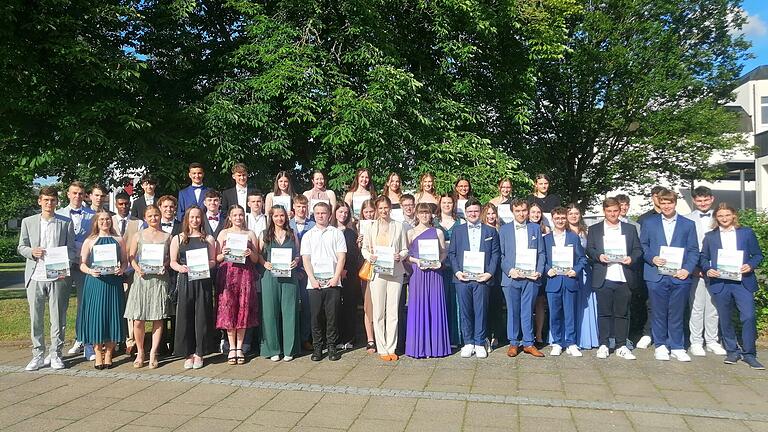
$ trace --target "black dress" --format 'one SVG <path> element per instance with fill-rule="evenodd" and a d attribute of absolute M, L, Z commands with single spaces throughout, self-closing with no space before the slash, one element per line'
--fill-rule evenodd
<path fill-rule="evenodd" d="M 195 354 L 201 357 L 206 354 L 206 348 L 212 327 L 213 307 L 213 286 L 211 278 L 188 281 L 188 273 L 178 273 L 177 287 L 178 291 L 174 345 L 174 355 L 185 357 Z M 178 263 L 186 266 L 186 251 L 196 249 L 207 248 L 208 244 L 203 237 L 192 237 L 186 245 L 183 241 L 179 241 L 179 250 Z"/>
<path fill-rule="evenodd" d="M 359 269 L 362 264 L 362 256 L 359 248 L 357 244 L 357 233 L 354 229 L 348 228 L 344 228 L 343 233 L 347 249 L 345 264 L 346 276 L 342 281 L 341 298 L 341 304 L 339 312 L 339 321 L 340 343 L 353 343 L 356 335 L 356 324 L 359 322 L 357 318 L 357 307 L 361 302 L 361 286 L 358 274 Z"/>

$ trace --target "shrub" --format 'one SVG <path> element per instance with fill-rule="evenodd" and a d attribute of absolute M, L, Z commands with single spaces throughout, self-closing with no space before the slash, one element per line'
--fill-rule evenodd
<path fill-rule="evenodd" d="M 765 333 L 768 328 L 768 213 L 751 210 L 744 210 L 739 213 L 739 221 L 742 225 L 747 226 L 753 229 L 758 239 L 760 247 L 766 257 L 761 264 L 756 270 L 756 274 L 759 284 L 759 288 L 755 295 L 757 325 L 759 334 Z"/>
<path fill-rule="evenodd" d="M 0 263 L 22 262 L 25 260 L 17 253 L 18 237 L 14 235 L 7 235 L 0 237 Z"/>

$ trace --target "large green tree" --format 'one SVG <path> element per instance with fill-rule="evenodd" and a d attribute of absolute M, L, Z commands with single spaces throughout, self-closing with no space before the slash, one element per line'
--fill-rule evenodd
<path fill-rule="evenodd" d="M 742 141 L 736 130 L 736 117 L 721 107 L 729 100 L 733 84 L 741 70 L 739 63 L 746 55 L 748 44 L 738 32 L 744 22 L 739 0 L 608 0 L 600 2 L 582 1 L 582 12 L 569 17 L 569 46 L 563 58 L 543 62 L 537 84 L 535 110 L 530 127 L 520 141 L 511 140 L 510 147 L 529 172 L 540 171 L 551 173 L 558 188 L 567 199 L 585 206 L 601 195 L 616 188 L 643 187 L 660 179 L 705 179 L 718 173 L 708 163 L 713 152 L 731 150 Z"/>

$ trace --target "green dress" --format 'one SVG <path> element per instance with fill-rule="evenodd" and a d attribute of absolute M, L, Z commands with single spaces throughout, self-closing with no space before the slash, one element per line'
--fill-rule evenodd
<path fill-rule="evenodd" d="M 145 274 L 142 278 L 135 274 L 128 294 L 124 317 L 130 320 L 137 320 L 148 321 L 161 320 L 168 317 L 170 308 L 168 299 L 169 277 L 167 267 L 164 274 Z M 139 256 L 137 261 L 140 260 L 142 245 L 147 244 L 152 244 L 153 242 L 143 239 L 143 230 L 138 233 L 138 241 L 137 252 Z M 165 252 L 164 256 L 167 256 L 169 252 L 169 241 L 170 235 L 164 233 L 164 240 L 156 243 L 164 245 Z"/>
<path fill-rule="evenodd" d="M 268 358 L 282 353 L 286 356 L 295 357 L 299 352 L 299 318 L 298 281 L 296 275 L 296 270 L 292 270 L 291 277 L 276 278 L 270 271 L 266 271 L 261 281 L 262 311 L 261 329 L 262 329 L 261 355 Z M 271 253 L 273 248 L 293 248 L 293 257 L 298 256 L 298 247 L 292 235 L 287 237 L 282 245 L 274 239 L 263 247 L 262 254 L 266 261 L 271 262 Z"/>
<path fill-rule="evenodd" d="M 98 344 L 121 341 L 125 338 L 127 329 L 126 322 L 123 318 L 124 306 L 123 277 L 115 275 L 107 275 L 96 277 L 86 274 L 84 282 L 82 300 L 82 306 L 80 312 L 82 316 L 77 327 L 77 333 L 85 344 Z M 97 245 L 116 244 L 118 258 L 120 255 L 120 248 L 115 239 L 111 237 L 99 237 L 95 243 Z M 92 253 L 88 259 L 88 265 L 92 266 Z"/>

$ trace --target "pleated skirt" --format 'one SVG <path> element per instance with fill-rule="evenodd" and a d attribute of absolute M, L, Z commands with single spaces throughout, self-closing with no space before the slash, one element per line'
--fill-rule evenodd
<path fill-rule="evenodd" d="M 123 318 L 125 306 L 122 279 L 115 276 L 105 276 L 96 278 L 86 274 L 82 295 L 81 318 L 78 322 L 77 333 L 85 344 L 100 344 L 110 342 L 118 342 L 124 339 L 126 334 L 126 322 Z"/>

